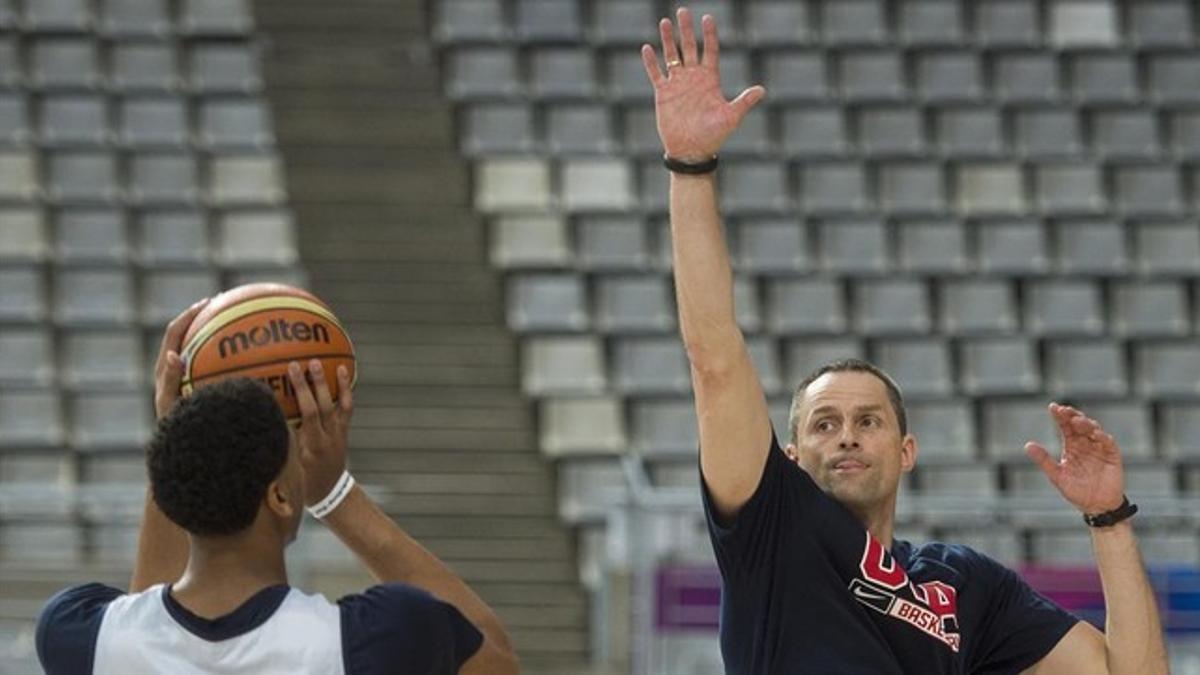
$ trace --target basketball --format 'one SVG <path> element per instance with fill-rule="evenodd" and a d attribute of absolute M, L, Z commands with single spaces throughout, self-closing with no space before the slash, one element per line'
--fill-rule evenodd
<path fill-rule="evenodd" d="M 327 305 L 309 292 L 287 285 L 271 283 L 257 283 L 237 287 L 217 295 L 196 317 L 184 336 L 181 356 L 185 364 L 182 391 L 185 396 L 196 388 L 231 377 L 248 377 L 261 380 L 271 388 L 289 422 L 299 418 L 297 401 L 287 373 L 288 362 L 299 361 L 307 369 L 307 362 L 315 358 L 321 361 L 328 386 L 335 401 L 339 395 L 336 373 L 337 366 L 345 365 L 349 369 L 351 382 L 356 382 L 356 359 L 353 345 L 345 329 Z"/>

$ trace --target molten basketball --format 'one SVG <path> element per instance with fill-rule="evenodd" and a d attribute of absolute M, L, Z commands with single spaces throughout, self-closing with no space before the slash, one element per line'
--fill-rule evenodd
<path fill-rule="evenodd" d="M 182 354 L 185 364 L 182 391 L 186 395 L 196 388 L 230 377 L 249 377 L 261 380 L 271 388 L 289 421 L 299 418 L 297 401 L 287 373 L 288 362 L 299 361 L 306 371 L 308 361 L 315 358 L 321 361 L 330 391 L 335 401 L 339 395 L 336 373 L 337 366 L 344 365 L 349 369 L 352 384 L 357 379 L 354 348 L 346 331 L 326 304 L 306 291 L 282 284 L 258 283 L 236 287 L 214 297 L 195 319 L 184 336 Z"/>

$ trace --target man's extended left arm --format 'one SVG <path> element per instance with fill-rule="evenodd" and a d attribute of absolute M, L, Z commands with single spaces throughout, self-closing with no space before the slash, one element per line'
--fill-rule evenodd
<path fill-rule="evenodd" d="M 1036 665 L 1025 671 L 1026 675 L 1096 674 L 1125 675 L 1156 675 L 1170 672 L 1157 604 L 1143 564 L 1131 522 L 1125 520 L 1112 526 L 1091 528 L 1093 547 L 1104 593 L 1107 617 L 1104 633 L 1082 620 Z M 1103 430 L 1098 423 L 1071 407 L 1052 404 L 1049 408 L 1063 435 L 1062 459 L 1054 461 L 1044 447 L 1034 443 L 1027 444 L 1026 450 L 1066 500 L 1085 514 L 1099 514 L 1118 509 L 1124 498 L 1124 482 L 1120 453 L 1114 438 Z"/>

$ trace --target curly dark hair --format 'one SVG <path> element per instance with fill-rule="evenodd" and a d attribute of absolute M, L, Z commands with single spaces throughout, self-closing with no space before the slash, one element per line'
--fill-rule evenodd
<path fill-rule="evenodd" d="M 208 385 L 179 400 L 159 423 L 147 448 L 147 463 L 152 493 L 157 504 L 168 518 L 193 535 L 202 536 L 231 535 L 248 528 L 255 518 L 268 485 L 279 476 L 287 459 L 289 439 L 285 418 L 270 389 L 256 380 L 235 378 Z"/>

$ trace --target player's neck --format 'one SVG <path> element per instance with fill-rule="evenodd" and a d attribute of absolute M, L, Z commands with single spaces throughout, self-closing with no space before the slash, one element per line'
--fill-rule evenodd
<path fill-rule="evenodd" d="M 282 543 L 268 538 L 244 534 L 239 536 L 207 539 L 192 537 L 188 563 L 182 576 L 172 587 L 171 594 L 178 602 L 196 615 L 206 618 L 213 618 L 230 613 L 256 593 L 267 587 L 288 583 Z"/>
<path fill-rule="evenodd" d="M 866 528 L 876 540 L 884 544 L 884 546 L 890 549 L 893 543 L 895 520 L 895 502 L 893 499 L 889 504 L 864 511 L 856 509 L 851 509 Z"/>

